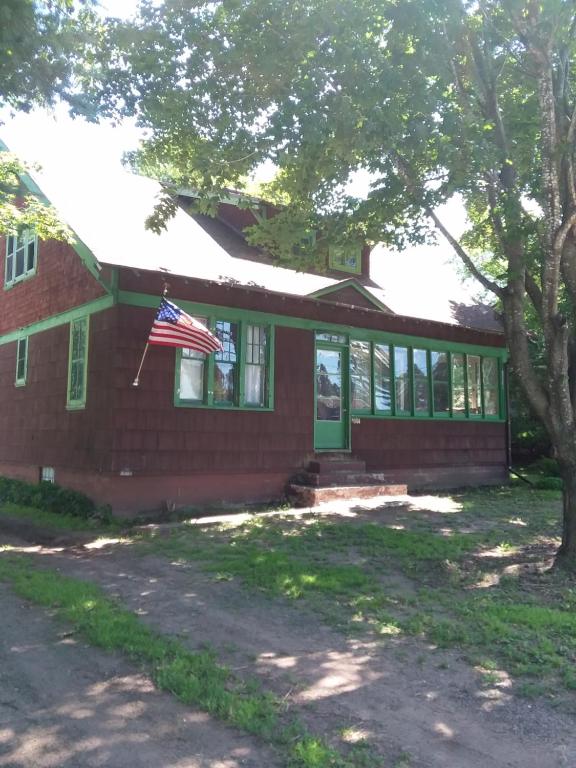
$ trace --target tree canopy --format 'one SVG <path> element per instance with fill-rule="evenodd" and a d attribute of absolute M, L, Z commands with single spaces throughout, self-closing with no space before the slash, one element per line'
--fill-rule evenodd
<path fill-rule="evenodd" d="M 34 107 L 48 107 L 59 101 L 67 102 L 71 113 L 94 117 L 95 113 L 85 96 L 83 88 L 89 81 L 93 61 L 92 54 L 105 28 L 104 23 L 95 12 L 95 0 L 4 0 L 0 5 L 0 108 L 28 112 Z M 70 240 L 71 232 L 59 219 L 55 210 L 24 190 L 19 179 L 33 169 L 14 155 L 4 151 L 5 147 L 0 143 L 0 232 L 15 235 L 27 229 L 34 229 L 40 237 Z"/>
<path fill-rule="evenodd" d="M 135 115 L 152 132 L 139 157 L 147 166 L 177 169 L 176 182 L 194 186 L 208 196 L 226 185 L 238 183 L 264 160 L 272 160 L 280 170 L 274 187 L 290 197 L 290 209 L 252 236 L 271 245 L 276 227 L 279 254 L 287 255 L 301 228 L 320 229 L 333 240 L 365 239 L 401 247 L 426 240 L 439 231 L 466 267 L 502 304 L 512 365 L 555 448 L 565 485 L 564 533 L 560 559 L 576 564 L 576 183 L 574 175 L 576 140 L 576 98 L 574 80 L 576 15 L 573 0 L 213 0 L 144 2 L 134 25 L 118 25 L 101 57 L 107 80 L 100 96 L 120 110 Z M 472 225 L 460 241 L 436 215 L 437 206 L 458 193 L 464 201 Z M 358 168 L 369 172 L 374 181 L 367 200 L 351 199 L 345 183 Z M 537 319 L 546 366 L 538 369 L 531 361 L 528 319 Z"/>
<path fill-rule="evenodd" d="M 66 101 L 73 112 L 86 113 L 87 107 L 76 77 L 90 60 L 90 52 L 103 28 L 98 16 L 94 11 L 95 0 L 4 0 L 0 5 L 0 106 L 28 112 L 35 106 L 51 106 L 57 99 Z"/>

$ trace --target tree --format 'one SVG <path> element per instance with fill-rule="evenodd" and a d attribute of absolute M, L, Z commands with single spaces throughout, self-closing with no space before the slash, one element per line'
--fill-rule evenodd
<path fill-rule="evenodd" d="M 574 171 L 576 140 L 576 102 L 574 86 L 576 10 L 571 0 L 198 0 L 194 3 L 168 0 L 162 5 L 144 1 L 135 25 L 117 27 L 102 58 L 108 74 L 101 95 L 151 128 L 151 137 L 141 152 L 147 163 L 178 168 L 178 181 L 192 184 L 208 195 L 246 176 L 264 160 L 272 160 L 280 170 L 276 187 L 291 197 L 290 211 L 251 236 L 270 245 L 277 233 L 277 256 L 289 256 L 299 228 L 318 229 L 341 241 L 360 237 L 401 247 L 442 234 L 467 268 L 501 303 L 512 366 L 535 412 L 549 434 L 564 483 L 563 536 L 556 562 L 576 570 L 576 181 Z M 436 213 L 437 206 L 457 193 L 463 198 L 472 224 L 464 237 L 457 241 Z M 351 199 L 345 192 L 345 183 L 357 169 L 367 169 L 375 180 L 368 200 Z M 529 352 L 528 318 L 533 316 L 539 325 L 545 368 L 533 366 Z"/>
<path fill-rule="evenodd" d="M 34 230 L 41 239 L 56 239 L 68 242 L 73 242 L 73 235 L 71 231 L 65 224 L 61 222 L 55 209 L 47 204 L 35 194 L 27 194 L 22 191 L 22 177 L 32 169 L 21 161 L 14 155 L 6 151 L 2 151 L 2 145 L 0 141 L 0 234 L 17 235 L 27 230 Z"/>
<path fill-rule="evenodd" d="M 0 108 L 29 112 L 35 106 L 51 106 L 58 100 L 66 102 L 73 114 L 94 115 L 82 93 L 81 80 L 89 78 L 91 55 L 99 36 L 104 31 L 104 24 L 93 10 L 94 0 L 82 0 L 78 3 L 73 0 L 3 0 L 0 6 Z M 58 218 L 56 211 L 33 195 L 25 194 L 20 183 L 20 177 L 33 169 L 6 151 L 6 147 L 0 141 L 0 234 L 16 235 L 27 229 L 34 229 L 40 237 L 71 240 L 73 234 Z"/>
<path fill-rule="evenodd" d="M 35 106 L 50 106 L 58 99 L 66 101 L 70 105 L 71 111 L 85 113 L 86 103 L 74 77 L 86 64 L 102 26 L 93 10 L 94 0 L 4 0 L 0 6 L 0 106 L 27 112 Z"/>

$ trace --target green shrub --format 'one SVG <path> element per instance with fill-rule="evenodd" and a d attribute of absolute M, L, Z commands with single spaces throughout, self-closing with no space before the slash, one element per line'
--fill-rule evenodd
<path fill-rule="evenodd" d="M 563 482 L 561 478 L 557 477 L 536 477 L 531 479 L 531 483 L 533 488 L 541 490 L 548 490 L 563 491 Z"/>
<path fill-rule="evenodd" d="M 528 470 L 530 474 L 535 472 L 543 475 L 547 477 L 556 478 L 560 477 L 558 462 L 554 459 L 549 457 L 543 456 L 538 459 L 529 465 Z"/>
<path fill-rule="evenodd" d="M 0 477 L 0 503 L 9 502 L 25 506 L 32 507 L 57 514 L 70 515 L 86 519 L 94 515 L 96 508 L 93 501 L 80 492 L 64 488 L 52 483 L 42 482 L 35 484 L 9 478 Z"/>

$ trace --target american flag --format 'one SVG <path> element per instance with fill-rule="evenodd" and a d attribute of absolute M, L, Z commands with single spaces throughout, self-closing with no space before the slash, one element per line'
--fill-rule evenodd
<path fill-rule="evenodd" d="M 163 298 L 158 309 L 148 340 L 149 344 L 189 348 L 193 350 L 208 353 L 222 350 L 222 342 L 201 323 L 189 315 L 173 303 Z"/>

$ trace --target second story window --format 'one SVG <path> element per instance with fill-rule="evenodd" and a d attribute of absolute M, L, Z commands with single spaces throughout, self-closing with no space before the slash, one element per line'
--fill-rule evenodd
<path fill-rule="evenodd" d="M 5 274 L 5 285 L 9 286 L 17 282 L 33 275 L 36 271 L 37 259 L 38 241 L 36 236 L 33 232 L 27 231 L 18 236 L 8 236 L 6 243 Z"/>
<path fill-rule="evenodd" d="M 337 245 L 329 246 L 329 265 L 330 269 L 356 274 L 361 274 L 362 270 L 362 250 L 360 246 L 348 245 L 343 246 Z"/>

